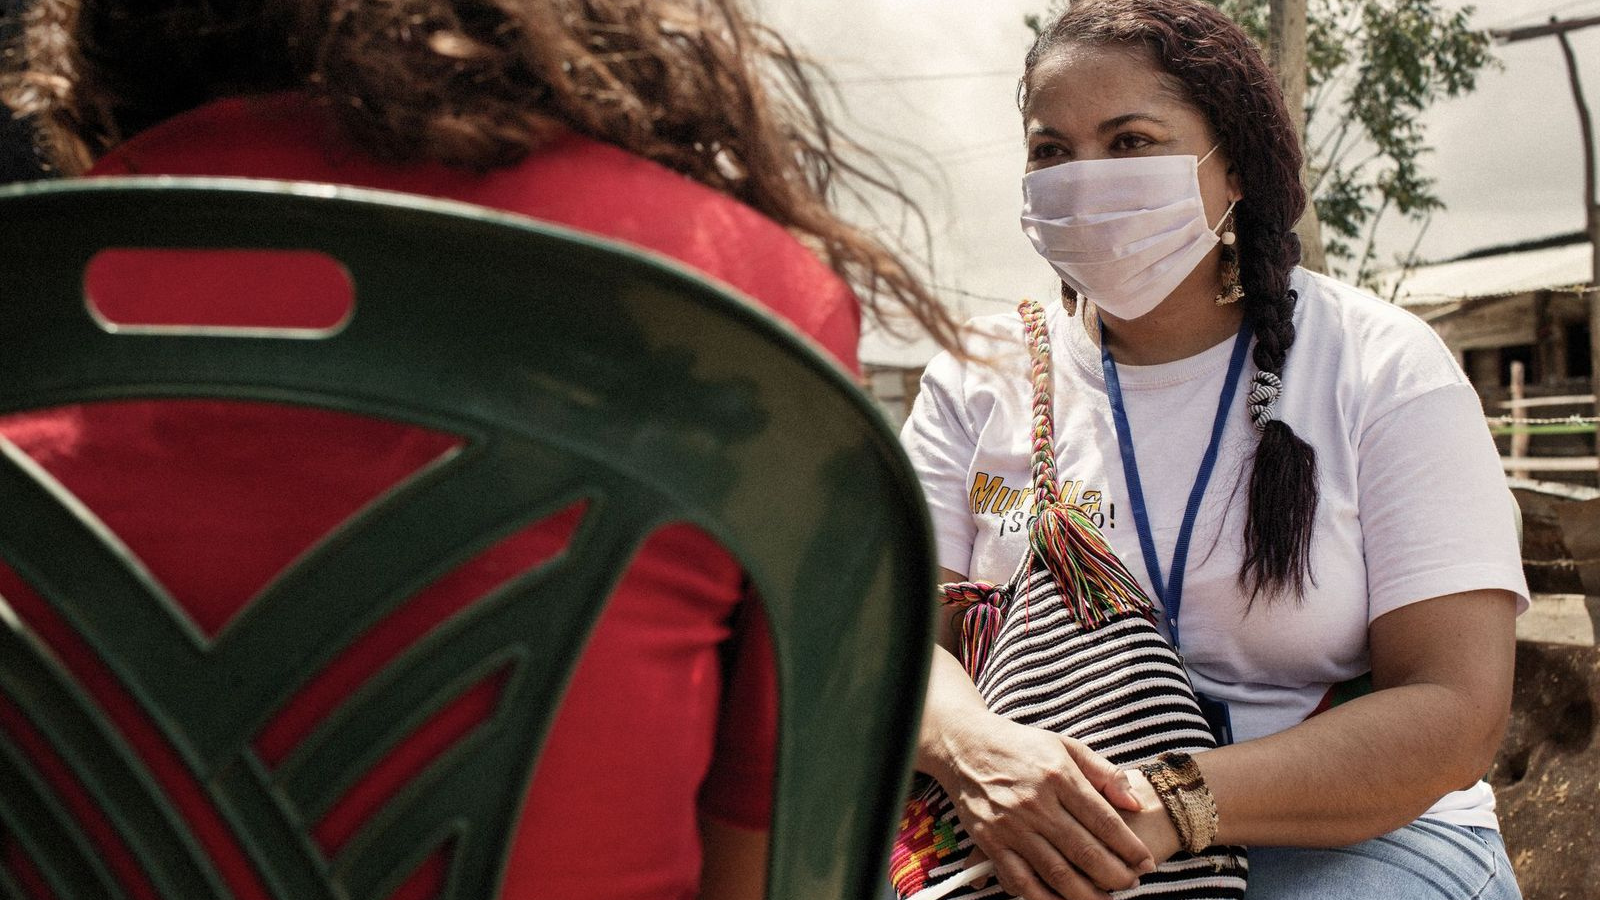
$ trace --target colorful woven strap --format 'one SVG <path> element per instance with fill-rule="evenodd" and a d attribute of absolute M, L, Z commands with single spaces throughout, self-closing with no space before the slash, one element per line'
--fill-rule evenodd
<path fill-rule="evenodd" d="M 1053 405 L 1051 353 L 1048 331 L 1044 324 L 1042 307 L 1035 301 L 1025 299 L 1019 307 L 1030 357 L 1033 415 L 1031 432 L 1032 444 L 1031 466 L 1035 489 L 1034 510 L 1060 502 L 1053 452 Z"/>
<path fill-rule="evenodd" d="M 1051 350 L 1042 307 L 1036 301 L 1024 300 L 1019 307 L 1030 357 L 1033 393 L 1032 464 L 1035 491 L 1029 533 L 1030 550 L 1049 570 L 1064 599 L 1085 629 L 1092 629 L 1118 615 L 1133 612 L 1155 621 L 1153 605 L 1136 579 L 1116 555 L 1084 509 L 1061 499 L 1055 467 Z"/>

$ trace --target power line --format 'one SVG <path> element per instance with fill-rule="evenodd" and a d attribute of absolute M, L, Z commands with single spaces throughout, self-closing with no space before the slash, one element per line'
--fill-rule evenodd
<path fill-rule="evenodd" d="M 1560 417 L 1522 417 L 1510 414 L 1485 416 L 1487 422 L 1492 425 L 1554 425 L 1567 424 L 1590 425 L 1600 424 L 1600 417 L 1575 415 Z"/>
<path fill-rule="evenodd" d="M 1001 148 L 982 153 L 957 158 L 936 160 L 935 165 L 944 168 L 957 168 L 979 163 L 985 163 L 999 160 L 1012 154 L 1011 148 Z M 1018 168 L 1018 176 L 1020 177 L 1022 169 Z"/>
<path fill-rule="evenodd" d="M 857 77 L 853 78 L 835 78 L 834 83 L 841 86 L 854 85 L 876 85 L 964 79 L 973 79 L 999 77 L 1020 77 L 1020 73 L 1015 68 L 998 70 L 913 74 Z"/>
<path fill-rule="evenodd" d="M 992 138 L 979 142 L 940 149 L 932 155 L 937 159 L 944 159 L 967 155 L 973 152 L 980 152 L 1013 147 L 1021 149 L 1024 145 L 1021 135 L 998 138 Z"/>
<path fill-rule="evenodd" d="M 1027 150 L 1017 139 L 1006 139 L 1006 140 L 985 146 L 976 146 L 934 155 L 930 158 L 936 165 L 947 166 L 958 166 L 998 158 L 1004 155 L 1021 154 Z"/>
<path fill-rule="evenodd" d="M 1015 307 L 1021 300 L 983 294 L 952 286 L 935 284 L 929 286 L 937 292 L 953 294 L 971 299 L 994 303 L 1000 303 L 1005 304 L 1009 307 Z"/>
<path fill-rule="evenodd" d="M 958 169 L 978 164 L 989 163 L 999 159 L 1002 151 L 996 151 L 989 154 L 939 162 L 937 165 L 945 169 Z M 1020 178 L 1021 172 L 1020 167 L 1017 174 Z"/>

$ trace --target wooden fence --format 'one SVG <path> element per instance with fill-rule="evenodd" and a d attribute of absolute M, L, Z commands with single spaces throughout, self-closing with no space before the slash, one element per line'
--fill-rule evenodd
<path fill-rule="evenodd" d="M 1528 478 L 1534 473 L 1600 473 L 1600 458 L 1595 455 L 1565 455 L 1533 456 L 1532 440 L 1535 436 L 1594 435 L 1597 429 L 1595 410 L 1596 397 L 1593 393 L 1529 396 L 1525 383 L 1525 368 L 1522 362 L 1511 362 L 1510 399 L 1489 402 L 1494 406 L 1507 411 L 1503 415 L 1489 417 L 1492 435 L 1510 437 L 1510 453 L 1501 459 L 1504 470 L 1513 478 Z"/>

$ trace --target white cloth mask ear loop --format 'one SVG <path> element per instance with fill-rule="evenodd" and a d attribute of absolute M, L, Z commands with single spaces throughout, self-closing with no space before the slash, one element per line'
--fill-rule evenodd
<path fill-rule="evenodd" d="M 1211 229 L 1214 233 L 1228 222 L 1230 216 L 1238 201 L 1236 200 L 1230 202 L 1216 226 Z M 1219 236 L 1220 242 L 1224 245 L 1230 246 L 1234 244 L 1236 239 L 1235 233 L 1231 230 L 1220 232 Z"/>
<path fill-rule="evenodd" d="M 1225 224 L 1238 201 L 1232 199 L 1216 226 L 1210 228 L 1214 233 Z M 1196 162 L 1196 170 L 1198 174 L 1198 168 L 1206 162 L 1217 150 L 1220 144 L 1215 144 Z M 1219 234 L 1220 242 L 1225 245 L 1232 245 L 1236 239 L 1234 234 L 1231 230 Z"/>

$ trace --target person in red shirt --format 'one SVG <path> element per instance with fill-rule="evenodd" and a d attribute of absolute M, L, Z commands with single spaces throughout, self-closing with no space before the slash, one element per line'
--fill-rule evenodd
<path fill-rule="evenodd" d="M 854 373 L 861 311 L 905 310 L 949 347 L 954 324 L 897 256 L 835 214 L 828 197 L 841 177 L 896 191 L 842 160 L 804 69 L 778 38 L 750 23 L 733 0 L 545 0 L 541 2 L 215 3 L 50 2 L 36 4 L 26 23 L 19 72 L 3 80 L 7 102 L 39 124 L 42 145 L 68 173 L 243 176 L 315 181 L 403 191 L 477 203 L 602 235 L 667 255 L 742 292 L 792 323 Z M 761 896 L 772 776 L 773 690 L 765 630 L 736 563 L 697 528 L 672 525 L 652 535 L 623 579 L 585 652 L 538 766 L 510 852 L 503 896 L 649 900 Z M 0 431 L 65 485 L 133 551 L 203 633 L 215 635 L 280 571 L 331 529 L 454 446 L 453 436 L 328 411 L 235 402 L 118 400 L 0 419 Z M 115 322 L 295 326 L 336 321 L 345 301 L 305 272 L 280 272 L 240 290 L 239 259 L 216 253 L 164 262 L 134 255 L 93 267 L 86 286 L 99 312 Z M 431 587 L 316 677 L 256 739 L 264 766 L 281 761 L 341 696 L 378 672 L 434 624 L 560 548 L 582 511 L 570 509 L 511 538 Z M 202 841 L 217 844 L 220 874 L 238 896 L 266 896 L 200 791 L 179 790 L 188 775 L 133 701 L 86 662 L 69 629 L 11 571 L 0 572 L 0 593 L 128 733 Z M 431 758 L 422 738 L 395 750 L 399 762 L 351 790 L 318 823 L 312 837 L 329 857 Z M 428 896 L 445 876 L 444 858 L 431 858 L 396 896 Z M 467 697 L 430 726 L 447 735 L 485 713 Z M 0 831 L 0 861 L 28 882 L 23 851 Z M 140 879 L 116 853 L 105 847 L 112 868 L 130 885 Z M 0 709 L 0 730 L 26 729 Z"/>

